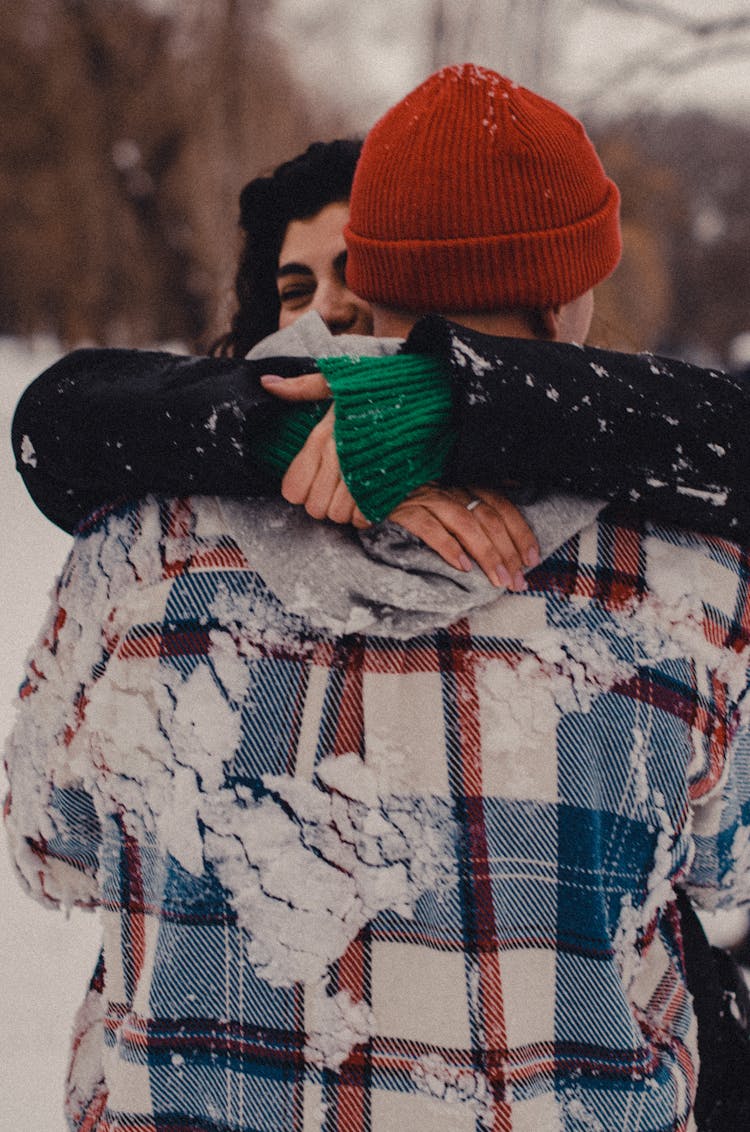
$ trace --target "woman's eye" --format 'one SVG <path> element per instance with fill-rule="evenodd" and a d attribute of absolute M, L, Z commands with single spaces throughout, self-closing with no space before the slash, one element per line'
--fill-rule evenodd
<path fill-rule="evenodd" d="M 310 298 L 314 293 L 314 288 L 305 284 L 289 285 L 281 289 L 279 293 L 279 298 L 282 305 L 301 305 Z"/>

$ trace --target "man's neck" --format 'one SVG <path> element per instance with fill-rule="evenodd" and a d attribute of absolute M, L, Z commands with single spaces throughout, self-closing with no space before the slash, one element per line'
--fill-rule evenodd
<path fill-rule="evenodd" d="M 522 338 L 538 337 L 532 330 L 528 312 L 505 311 L 493 312 L 441 312 L 446 318 L 463 326 L 494 336 Z M 406 338 L 422 312 L 373 305 L 374 334 L 378 337 Z"/>

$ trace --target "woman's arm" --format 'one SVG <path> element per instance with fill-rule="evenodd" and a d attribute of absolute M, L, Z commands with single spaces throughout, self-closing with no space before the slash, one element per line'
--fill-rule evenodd
<path fill-rule="evenodd" d="M 132 350 L 89 349 L 72 352 L 41 374 L 27 389 L 19 401 L 11 428 L 16 464 L 35 503 L 52 522 L 69 532 L 96 507 L 115 500 L 137 498 L 149 493 L 168 494 L 204 493 L 234 495 L 258 494 L 279 487 L 279 465 L 268 459 L 269 440 L 281 423 L 297 420 L 302 430 L 297 449 L 321 413 L 304 407 L 295 419 L 260 387 L 259 376 L 270 364 Z M 274 359 L 272 366 L 287 377 L 315 367 L 311 359 Z"/>
<path fill-rule="evenodd" d="M 566 344 L 491 338 L 430 315 L 417 322 L 406 348 L 450 359 L 456 441 L 445 472 L 448 483 L 474 482 L 501 488 L 514 480 L 541 493 L 552 489 L 637 504 L 650 518 L 750 542 L 750 388 L 724 374 L 650 354 L 631 355 Z"/>
<path fill-rule="evenodd" d="M 429 315 L 417 322 L 405 349 L 434 356 L 441 363 L 430 372 L 432 416 L 425 426 L 423 384 L 392 375 L 405 359 L 363 359 L 342 369 L 333 384 L 337 405 L 337 441 L 345 476 L 361 509 L 373 520 L 388 514 L 412 488 L 444 470 L 445 483 L 506 488 L 511 483 L 636 502 L 652 517 L 736 538 L 750 538 L 750 503 L 745 485 L 749 470 L 742 436 L 747 434 L 750 398 L 746 388 L 722 375 L 675 361 L 600 351 L 563 344 L 487 337 Z M 312 369 L 309 359 L 252 362 L 129 351 L 78 350 L 42 374 L 23 395 L 14 420 L 13 437 L 18 467 L 33 498 L 47 516 L 67 531 L 101 502 L 151 493 L 249 494 L 277 489 L 283 467 L 318 418 L 297 418 L 294 432 L 270 453 L 269 428 L 284 432 L 284 411 L 258 385 L 258 374 L 273 371 L 288 376 Z"/>
<path fill-rule="evenodd" d="M 326 402 L 285 405 L 264 391 L 258 376 L 270 368 L 288 376 L 312 369 L 312 358 L 253 361 L 177 356 L 164 353 L 112 349 L 75 351 L 42 373 L 22 395 L 13 422 L 13 443 L 17 466 L 33 499 L 47 517 L 68 532 L 100 505 L 153 494 L 179 495 L 188 493 L 250 495 L 278 492 L 283 474 L 329 406 Z M 437 549 L 447 561 L 460 560 L 464 550 L 495 575 L 501 565 L 514 578 L 533 537 L 523 519 L 503 502 L 500 518 L 491 505 L 483 509 L 482 522 L 456 502 Z M 347 492 L 352 517 L 366 525 Z M 434 533 L 422 532 L 427 542 L 434 546 Z M 450 399 L 448 394 L 444 414 L 449 417 Z M 403 487 L 397 501 L 410 489 Z"/>

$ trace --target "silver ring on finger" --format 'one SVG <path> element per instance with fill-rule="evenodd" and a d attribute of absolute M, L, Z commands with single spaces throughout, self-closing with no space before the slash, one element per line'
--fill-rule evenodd
<path fill-rule="evenodd" d="M 478 498 L 472 498 L 465 506 L 466 510 L 470 511 L 474 511 L 477 506 L 479 506 L 482 500 Z"/>

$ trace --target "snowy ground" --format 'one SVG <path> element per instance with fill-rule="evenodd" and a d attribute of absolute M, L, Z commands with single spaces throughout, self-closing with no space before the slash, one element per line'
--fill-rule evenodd
<path fill-rule="evenodd" d="M 91 972 L 98 948 L 96 918 L 75 912 L 67 921 L 61 914 L 44 910 L 23 894 L 13 875 L 0 837 L 0 886 L 3 914 L 0 919 L 0 1064 L 1 1068 L 0 1132 L 64 1132 L 62 1092 L 71 1023 Z M 26 383 L 57 356 L 51 344 L 37 344 L 33 349 L 0 338 L 0 371 L 3 391 L 0 400 L 0 494 L 2 542 L 1 566 L 5 638 L 0 654 L 0 736 L 5 736 L 13 720 L 12 703 L 26 653 L 46 612 L 49 589 L 67 551 L 69 538 L 50 525 L 31 504 L 12 465 L 8 435 L 13 406 Z M 714 940 L 727 946 L 740 938 L 745 921 L 743 913 L 710 918 L 707 925 Z"/>
<path fill-rule="evenodd" d="M 62 1114 L 62 1094 L 72 1017 L 80 1002 L 97 953 L 97 930 L 94 918 L 78 912 L 67 920 L 61 914 L 45 910 L 25 896 L 13 875 L 4 844 L 0 843 L 0 891 L 3 900 L 0 921 L 0 1132 L 63 1132 L 66 1126 Z M 0 494 L 2 545 L 0 556 L 3 603 L 3 644 L 0 650 L 0 733 L 4 738 L 13 720 L 13 700 L 26 653 L 45 614 L 50 586 L 63 561 L 70 539 L 46 521 L 30 502 L 12 465 L 8 435 L 13 408 L 24 385 L 56 357 L 52 345 L 39 343 L 33 350 L 0 338 Z"/>

